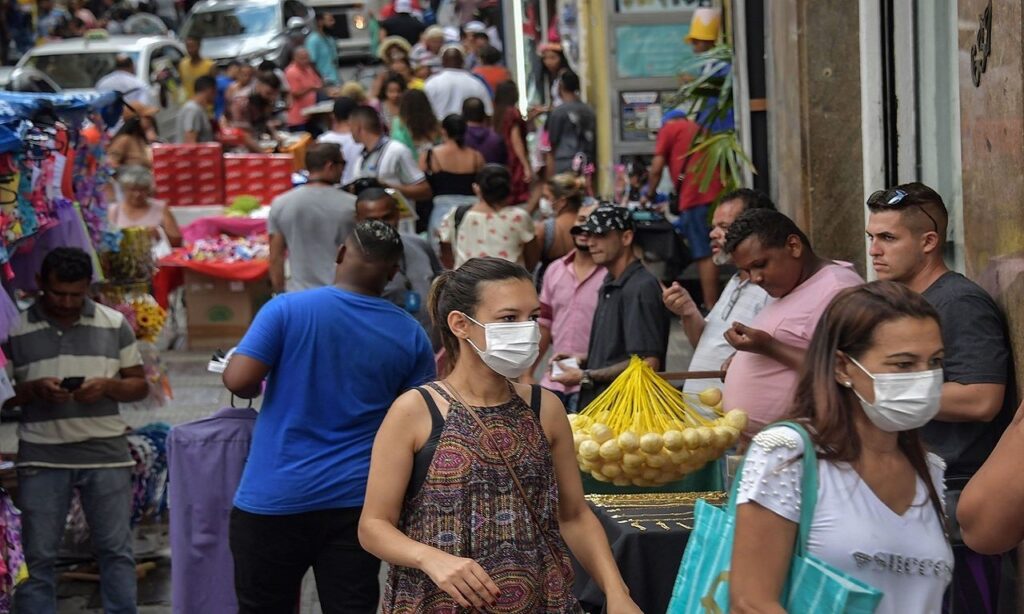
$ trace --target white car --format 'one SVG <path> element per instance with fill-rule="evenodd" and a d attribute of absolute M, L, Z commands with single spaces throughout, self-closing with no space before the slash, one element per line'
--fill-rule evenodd
<path fill-rule="evenodd" d="M 86 37 L 49 42 L 31 49 L 17 64 L 13 78 L 21 70 L 33 69 L 44 74 L 64 92 L 95 90 L 96 83 L 114 70 L 116 56 L 124 53 L 133 59 L 137 77 L 147 84 L 151 98 L 160 108 L 156 117 L 157 127 L 162 138 L 169 139 L 174 136 L 176 117 L 181 106 L 186 102 L 176 66 L 186 54 L 183 44 L 176 40 L 165 36 L 126 36 Z"/>

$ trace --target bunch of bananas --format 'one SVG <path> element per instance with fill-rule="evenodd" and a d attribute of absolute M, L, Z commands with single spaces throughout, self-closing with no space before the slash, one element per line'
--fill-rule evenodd
<path fill-rule="evenodd" d="M 631 485 L 645 487 L 661 486 L 700 469 L 709 461 L 719 458 L 738 438 L 747 423 L 747 413 L 737 409 L 723 413 L 721 391 L 712 387 L 696 397 L 714 419 L 708 418 L 684 399 L 682 394 L 657 375 L 644 361 L 634 356 L 626 370 L 599 396 L 581 412 L 569 415 L 580 470 L 597 480 L 621 486 Z"/>

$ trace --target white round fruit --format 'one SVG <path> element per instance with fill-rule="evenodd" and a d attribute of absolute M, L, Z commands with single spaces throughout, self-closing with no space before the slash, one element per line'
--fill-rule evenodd
<path fill-rule="evenodd" d="M 605 424 L 601 422 L 596 422 L 589 427 L 590 434 L 594 441 L 601 444 L 613 438 L 615 433 Z"/>
<path fill-rule="evenodd" d="M 640 448 L 640 437 L 635 432 L 629 431 L 624 431 L 617 439 L 618 444 L 621 449 L 626 452 L 634 452 Z"/>
<path fill-rule="evenodd" d="M 696 428 L 686 428 L 682 433 L 684 444 L 687 449 L 694 450 L 701 446 L 700 439 Z"/>
<path fill-rule="evenodd" d="M 591 439 L 584 440 L 586 441 L 581 442 L 578 453 L 584 459 L 590 461 L 596 460 L 600 458 L 600 444 Z"/>
<path fill-rule="evenodd" d="M 625 468 L 638 468 L 643 466 L 645 459 L 642 455 L 629 452 L 622 455 L 621 465 Z"/>
<path fill-rule="evenodd" d="M 605 463 L 601 468 L 600 472 L 608 478 L 614 478 L 619 477 L 622 473 L 622 469 L 619 465 L 611 463 Z"/>
<path fill-rule="evenodd" d="M 661 450 L 664 444 L 662 436 L 657 433 L 650 432 L 643 435 L 640 439 L 640 448 L 649 454 L 656 454 Z"/>
<path fill-rule="evenodd" d="M 601 458 L 610 461 L 614 461 L 619 460 L 622 456 L 622 451 L 615 439 L 611 439 L 601 444 L 599 451 Z"/>
<path fill-rule="evenodd" d="M 682 450 L 685 446 L 685 441 L 682 432 L 674 429 L 666 431 L 663 435 L 664 447 L 671 451 L 677 451 Z"/>

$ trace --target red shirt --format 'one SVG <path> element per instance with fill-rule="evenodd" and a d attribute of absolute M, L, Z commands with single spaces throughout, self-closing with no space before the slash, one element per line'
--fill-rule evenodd
<path fill-rule="evenodd" d="M 663 156 L 667 162 L 673 187 L 675 185 L 688 151 L 692 148 L 692 142 L 700 127 L 696 122 L 683 118 L 669 120 L 659 131 L 655 147 L 655 155 Z M 697 172 L 703 153 L 691 155 L 687 165 L 687 170 L 679 198 L 680 211 L 712 203 L 723 189 L 717 169 L 706 191 L 700 192 L 701 177 Z"/>

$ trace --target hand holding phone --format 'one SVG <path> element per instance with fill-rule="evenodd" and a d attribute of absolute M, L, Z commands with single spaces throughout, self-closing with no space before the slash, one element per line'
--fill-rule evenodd
<path fill-rule="evenodd" d="M 86 379 L 83 377 L 66 377 L 60 382 L 60 386 L 64 391 L 73 392 L 80 389 Z"/>

